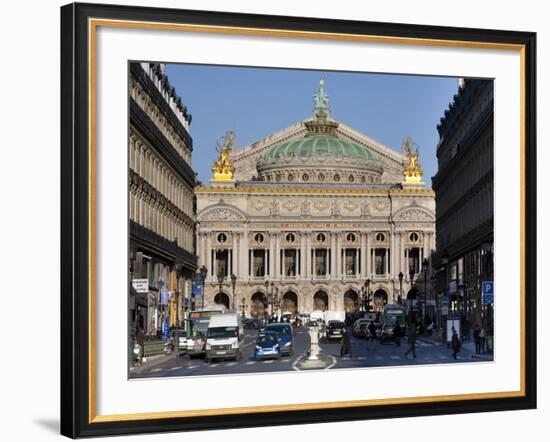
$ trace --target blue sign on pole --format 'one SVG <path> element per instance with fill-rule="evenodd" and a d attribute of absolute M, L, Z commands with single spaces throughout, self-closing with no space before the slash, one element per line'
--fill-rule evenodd
<path fill-rule="evenodd" d="M 162 337 L 165 342 L 168 338 L 169 332 L 169 328 L 170 326 L 169 321 L 166 320 L 164 323 L 164 326 L 162 336 Z"/>
<path fill-rule="evenodd" d="M 494 304 L 494 282 L 492 281 L 483 281 L 482 284 L 482 304 Z"/>
<path fill-rule="evenodd" d="M 166 288 L 162 288 L 160 294 L 160 304 L 163 305 L 168 305 L 169 303 L 169 292 Z"/>
<path fill-rule="evenodd" d="M 197 301 L 201 299 L 202 289 L 202 285 L 201 283 L 193 282 L 192 287 L 192 296 L 195 301 Z"/>

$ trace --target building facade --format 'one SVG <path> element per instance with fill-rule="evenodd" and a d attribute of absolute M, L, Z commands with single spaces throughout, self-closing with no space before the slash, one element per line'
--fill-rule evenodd
<path fill-rule="evenodd" d="M 165 328 L 165 324 L 172 325 L 182 321 L 190 298 L 192 278 L 197 268 L 195 220 L 196 202 L 194 194 L 195 174 L 191 166 L 192 142 L 189 132 L 191 116 L 165 75 L 164 65 L 151 63 L 130 63 L 129 107 L 130 111 L 129 142 L 129 230 L 130 234 L 129 253 L 129 277 L 132 282 L 129 297 L 129 317 L 130 335 L 156 336 Z M 134 287 L 136 279 L 142 281 L 138 292 Z"/>
<path fill-rule="evenodd" d="M 493 243 L 494 239 L 493 188 L 494 137 L 493 133 L 493 80 L 466 79 L 459 81 L 459 89 L 437 128 L 440 138 L 437 149 L 438 171 L 432 180 L 436 198 L 436 228 L 438 233 L 433 264 L 437 271 L 437 289 L 439 298 L 449 305 L 444 309 L 446 314 L 462 317 L 464 327 L 467 331 L 477 324 L 492 328 L 492 306 L 482 304 L 482 281 L 493 281 Z"/>
<path fill-rule="evenodd" d="M 353 312 L 365 307 L 367 301 L 374 310 L 381 310 L 385 304 L 417 299 L 415 280 L 420 272 L 423 259 L 430 257 L 435 245 L 435 194 L 422 183 L 417 149 L 408 137 L 404 143 L 405 153 L 399 153 L 360 133 L 330 116 L 328 95 L 322 80 L 315 98 L 314 116 L 238 150 L 234 146 L 234 135 L 229 131 L 213 168 L 213 178 L 209 185 L 196 188 L 197 204 L 199 266 L 207 268 L 204 304 L 218 303 L 243 312 L 246 316 L 261 317 L 274 313 L 306 313 L 316 310 L 342 310 Z"/>

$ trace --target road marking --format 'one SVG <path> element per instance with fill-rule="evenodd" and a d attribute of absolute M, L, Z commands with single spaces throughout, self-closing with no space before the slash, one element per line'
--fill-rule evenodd
<path fill-rule="evenodd" d="M 332 364 L 331 364 L 324 369 L 327 370 L 333 367 L 337 364 L 337 361 L 335 357 L 331 355 L 332 356 L 330 356 L 332 360 Z"/>
<path fill-rule="evenodd" d="M 227 364 L 225 365 L 227 366 L 232 366 L 237 365 L 237 362 L 231 362 Z"/>
<path fill-rule="evenodd" d="M 359 360 L 366 360 L 366 357 L 362 356 L 357 358 Z"/>
<path fill-rule="evenodd" d="M 150 371 L 153 373 L 159 372 L 165 370 L 162 368 L 155 368 Z"/>
<path fill-rule="evenodd" d="M 212 367 L 216 367 L 220 364 L 217 363 L 215 364 L 210 364 L 207 366 L 214 368 Z"/>
<path fill-rule="evenodd" d="M 297 371 L 300 371 L 298 367 L 297 366 L 298 363 L 302 357 L 303 356 L 300 356 L 297 358 L 296 359 L 292 365 L 292 368 Z"/>
<path fill-rule="evenodd" d="M 385 358 L 382 356 L 375 356 L 375 359 L 378 360 L 382 360 Z"/>
<path fill-rule="evenodd" d="M 438 356 L 439 358 L 445 360 L 450 358 L 448 356 L 444 356 L 440 355 Z"/>
<path fill-rule="evenodd" d="M 168 370 L 172 371 L 177 370 L 179 369 L 181 369 L 184 367 L 180 366 L 175 366 L 177 367 L 173 367 Z"/>
<path fill-rule="evenodd" d="M 285 363 L 289 363 L 293 360 L 289 359 L 280 359 L 279 362 Z"/>
<path fill-rule="evenodd" d="M 402 358 L 399 356 L 394 355 L 390 355 L 390 358 L 394 360 L 398 360 Z"/>
<path fill-rule="evenodd" d="M 256 363 L 256 361 L 249 361 L 244 364 L 246 365 L 252 365 Z"/>
<path fill-rule="evenodd" d="M 265 364 L 269 364 L 275 362 L 272 360 L 266 360 L 262 362 Z"/>

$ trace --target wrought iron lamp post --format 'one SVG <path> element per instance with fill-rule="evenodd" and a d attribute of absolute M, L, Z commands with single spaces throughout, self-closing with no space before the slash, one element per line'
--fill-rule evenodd
<path fill-rule="evenodd" d="M 204 265 L 200 267 L 200 271 L 201 291 L 201 300 L 202 308 L 204 308 L 204 286 L 207 274 L 207 269 Z"/>
<path fill-rule="evenodd" d="M 268 311 L 266 315 L 265 309 L 264 312 L 264 318 L 269 317 L 270 313 L 271 313 L 269 310 L 269 282 L 266 278 L 265 283 L 265 289 L 266 301 L 268 305 Z M 267 320 L 266 321 L 267 323 Z"/>
<path fill-rule="evenodd" d="M 398 304 L 402 305 L 402 288 L 403 278 L 404 276 L 402 272 L 401 271 L 398 275 L 400 288 L 399 289 L 399 293 Z"/>
<path fill-rule="evenodd" d="M 236 275 L 232 273 L 230 277 L 231 278 L 232 290 L 232 310 L 235 311 L 235 289 L 237 277 Z"/>
<path fill-rule="evenodd" d="M 365 310 L 368 312 L 370 312 L 370 304 L 371 300 L 370 291 L 370 285 L 371 281 L 370 278 L 366 278 L 368 279 L 365 282 L 366 293 L 365 306 Z"/>
<path fill-rule="evenodd" d="M 422 270 L 424 274 L 424 301 L 422 305 L 422 320 L 423 322 L 426 314 L 427 290 L 427 275 L 429 267 L 429 262 L 428 258 L 424 258 L 422 265 Z"/>
<path fill-rule="evenodd" d="M 223 285 L 224 277 L 223 273 L 219 272 L 217 276 L 217 279 L 219 288 L 220 300 L 221 300 L 222 287 Z"/>

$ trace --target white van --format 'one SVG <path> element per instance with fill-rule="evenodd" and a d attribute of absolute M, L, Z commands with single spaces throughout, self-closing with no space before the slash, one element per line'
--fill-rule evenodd
<path fill-rule="evenodd" d="M 240 359 L 243 348 L 243 330 L 239 315 L 233 313 L 211 316 L 208 326 L 206 338 L 206 361 L 209 362 L 215 359 L 222 359 L 231 358 L 236 360 Z"/>

